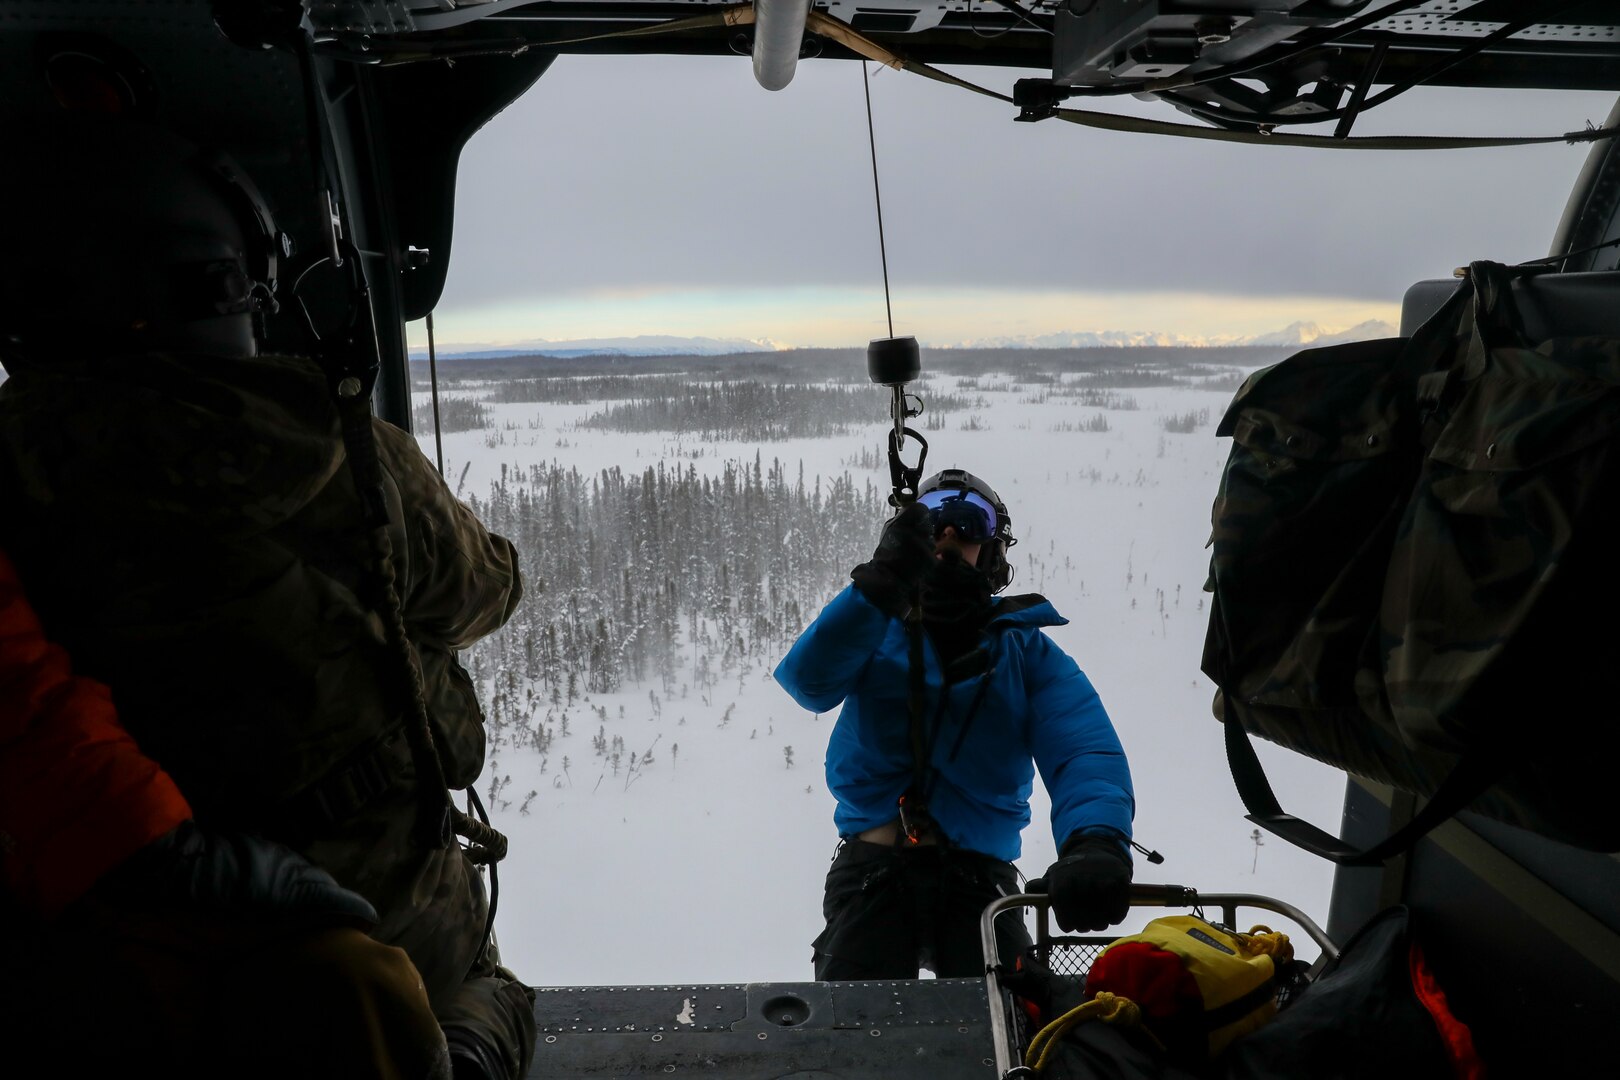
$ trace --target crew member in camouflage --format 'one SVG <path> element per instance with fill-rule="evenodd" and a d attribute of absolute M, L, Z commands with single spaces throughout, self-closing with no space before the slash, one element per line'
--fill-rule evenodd
<path fill-rule="evenodd" d="M 173 777 L 208 835 L 265 837 L 298 853 L 376 909 L 375 940 L 406 952 L 446 1035 L 457 1076 L 521 1077 L 533 1053 L 532 993 L 504 968 L 486 936 L 488 904 L 480 875 L 459 846 L 424 845 L 418 832 L 418 778 L 406 734 L 411 694 L 386 640 L 368 531 L 324 372 L 309 358 L 257 355 L 249 310 L 198 314 L 183 267 L 200 259 L 244 267 L 251 233 L 174 138 L 135 125 L 74 122 L 22 141 L 17 160 L 36 159 L 0 179 L 7 204 L 34 208 L 0 222 L 10 272 L 0 283 L 0 357 L 10 377 L 0 388 L 0 548 L 10 553 L 45 625 L 83 673 L 111 686 L 122 721 L 142 749 Z M 454 654 L 504 624 L 522 595 L 515 550 L 458 502 L 408 433 L 377 420 L 373 431 L 385 478 L 393 567 L 407 635 L 419 657 L 430 724 L 448 788 L 470 787 L 484 767 L 484 733 L 475 688 Z"/>

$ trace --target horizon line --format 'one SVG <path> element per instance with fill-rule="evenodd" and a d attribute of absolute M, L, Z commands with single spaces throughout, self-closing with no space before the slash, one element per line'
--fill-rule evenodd
<path fill-rule="evenodd" d="M 541 348 L 496 345 L 471 349 L 458 345 L 434 346 L 437 359 L 546 357 L 556 359 L 586 359 L 596 357 L 620 359 L 715 358 L 730 356 L 770 356 L 793 352 L 866 350 L 870 343 L 829 345 L 786 345 L 776 348 L 739 349 L 734 351 L 705 353 L 691 352 L 631 352 L 620 349 L 591 350 L 587 349 L 546 350 Z M 919 348 L 935 351 L 997 351 L 1014 353 L 1066 351 L 1160 349 L 1185 350 L 1264 349 L 1293 350 L 1309 347 L 1309 343 L 1203 342 L 1128 342 L 1063 345 L 995 345 L 955 344 L 939 345 L 920 342 Z M 409 359 L 429 360 L 427 348 L 412 346 L 409 350 Z"/>

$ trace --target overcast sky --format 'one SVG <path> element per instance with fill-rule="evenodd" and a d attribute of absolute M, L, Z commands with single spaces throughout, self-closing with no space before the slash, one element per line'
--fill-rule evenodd
<path fill-rule="evenodd" d="M 1394 321 L 1404 288 L 1476 257 L 1511 261 L 1543 255 L 1588 147 L 1554 146 L 1443 152 L 1354 152 L 1235 146 L 1087 130 L 1060 121 L 1014 124 L 1012 107 L 908 74 L 870 68 L 896 330 L 934 344 L 1068 330 L 1152 330 L 1202 336 L 1262 333 L 1304 319 L 1337 329 L 1371 317 Z M 529 93 L 474 137 L 462 158 L 451 269 L 436 321 L 439 342 L 468 344 L 649 334 L 766 338 L 797 345 L 853 345 L 886 333 L 860 70 L 854 62 L 804 61 L 789 88 L 773 94 L 755 85 L 747 58 L 563 56 Z M 1357 133 L 1546 134 L 1602 122 L 1614 99 L 1606 93 L 1416 90 L 1361 120 Z M 1031 72 L 962 68 L 959 74 L 1004 90 Z M 1180 121 L 1168 106 L 1125 99 L 1108 106 Z"/>

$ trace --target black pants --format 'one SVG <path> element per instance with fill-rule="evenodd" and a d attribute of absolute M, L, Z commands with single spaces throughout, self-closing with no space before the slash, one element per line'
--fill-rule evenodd
<path fill-rule="evenodd" d="M 827 875 L 823 909 L 826 927 L 813 944 L 816 980 L 913 979 L 924 965 L 942 978 L 983 976 L 985 964 L 979 929 L 980 914 L 992 900 L 1019 892 L 1016 871 L 1011 864 L 980 853 L 937 846 L 904 849 L 850 839 L 841 846 Z M 1031 941 L 1018 913 L 1008 912 L 997 921 L 997 940 L 1001 958 L 1009 964 Z"/>

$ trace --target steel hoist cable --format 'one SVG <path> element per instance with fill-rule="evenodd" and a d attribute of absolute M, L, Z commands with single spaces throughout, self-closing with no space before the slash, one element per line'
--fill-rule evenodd
<path fill-rule="evenodd" d="M 886 254 L 886 247 L 875 141 L 875 137 L 867 63 L 863 58 L 861 68 L 862 82 L 865 102 L 875 202 L 877 227 L 883 276 L 885 305 L 889 338 L 894 337 L 891 296 Z"/>
<path fill-rule="evenodd" d="M 920 374 L 920 354 L 914 337 L 895 339 L 870 88 L 870 76 L 863 58 L 861 72 L 871 159 L 876 219 L 883 271 L 885 308 L 889 337 L 871 342 L 868 348 L 868 372 L 873 381 L 891 388 L 891 427 L 888 432 L 888 460 L 893 488 L 888 502 L 901 511 L 915 500 L 927 449 L 926 439 L 904 424 L 908 416 L 921 414 L 920 400 L 915 412 L 908 408 L 904 386 Z M 921 617 L 921 585 L 915 587 L 903 620 L 908 638 L 908 730 L 912 761 L 912 781 L 897 799 L 896 810 L 900 827 L 896 836 L 896 845 L 919 845 L 932 835 L 934 828 L 927 806 L 933 744 L 927 728 L 924 635 Z M 908 434 L 919 442 L 920 452 L 916 466 L 906 466 L 901 453 Z"/>
<path fill-rule="evenodd" d="M 440 477 L 444 478 L 444 465 L 439 385 L 437 376 L 435 331 L 433 311 L 426 314 L 430 378 L 430 387 L 436 456 L 435 461 Z M 489 903 L 486 921 L 485 941 L 492 942 L 499 897 L 498 859 L 480 864 L 489 874 Z M 466 791 L 468 807 L 466 815 L 473 816 L 494 833 L 489 815 L 473 786 L 469 785 Z"/>
<path fill-rule="evenodd" d="M 430 390 L 436 454 L 436 465 L 441 478 L 444 476 L 444 459 L 443 454 L 439 388 L 437 376 L 436 356 L 433 314 L 430 310 L 426 316 L 430 379 Z"/>

